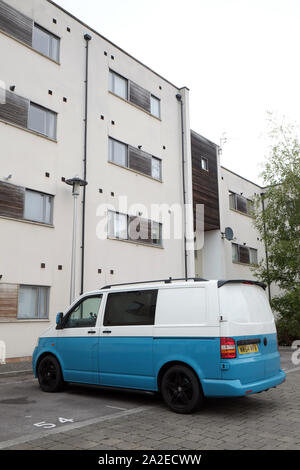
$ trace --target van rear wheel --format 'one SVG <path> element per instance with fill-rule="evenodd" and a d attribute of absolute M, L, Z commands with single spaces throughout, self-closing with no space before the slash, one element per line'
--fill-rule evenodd
<path fill-rule="evenodd" d="M 174 365 L 167 370 L 163 376 L 161 384 L 161 392 L 165 402 L 172 411 L 185 414 L 190 413 L 200 406 L 203 400 L 203 396 L 200 384 L 196 376 L 192 370 L 185 366 L 178 365 Z"/>
<path fill-rule="evenodd" d="M 63 384 L 63 380 L 61 371 L 60 366 L 57 360 L 54 356 L 48 355 L 41 359 L 40 364 L 39 362 L 37 373 L 39 384 L 41 388 L 44 392 L 48 392 L 50 393 L 57 392 L 61 389 Z"/>

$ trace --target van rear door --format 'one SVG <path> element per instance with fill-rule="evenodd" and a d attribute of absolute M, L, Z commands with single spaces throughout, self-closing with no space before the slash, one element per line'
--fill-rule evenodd
<path fill-rule="evenodd" d="M 262 284 L 251 281 L 219 281 L 218 287 L 221 319 L 220 326 L 220 331 L 221 337 L 232 338 L 235 340 L 236 348 L 236 358 L 230 360 L 230 365 L 229 369 L 223 371 L 223 378 L 234 379 L 240 379 L 242 383 L 248 383 L 270 377 L 278 373 L 280 366 L 280 358 L 277 346 L 277 338 L 275 320 L 264 289 Z"/>

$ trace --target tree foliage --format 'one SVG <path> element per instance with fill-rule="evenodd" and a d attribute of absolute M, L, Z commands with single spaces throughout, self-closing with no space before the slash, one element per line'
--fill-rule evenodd
<path fill-rule="evenodd" d="M 256 198 L 254 216 L 254 222 L 266 246 L 268 257 L 260 262 L 255 271 L 256 276 L 268 284 L 276 283 L 280 290 L 280 294 L 272 299 L 272 306 L 279 314 L 278 326 L 280 339 L 284 343 L 288 343 L 292 340 L 300 337 L 300 144 L 297 134 L 296 128 L 293 124 L 277 123 L 270 115 L 270 133 L 271 143 L 270 152 L 263 169 L 262 176 L 266 187 L 261 195 Z"/>

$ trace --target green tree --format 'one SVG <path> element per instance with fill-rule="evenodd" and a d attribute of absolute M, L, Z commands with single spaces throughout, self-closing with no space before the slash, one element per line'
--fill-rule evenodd
<path fill-rule="evenodd" d="M 255 269 L 255 275 L 269 285 L 273 282 L 277 284 L 281 291 L 280 295 L 273 298 L 271 303 L 274 310 L 279 314 L 277 324 L 280 344 L 289 344 L 295 339 L 300 337 L 300 145 L 297 135 L 296 127 L 289 123 L 278 124 L 270 115 L 269 119 L 271 144 L 269 155 L 264 165 L 262 176 L 266 187 L 263 191 L 263 195 L 256 197 L 254 215 L 254 223 L 264 241 L 268 255 Z"/>

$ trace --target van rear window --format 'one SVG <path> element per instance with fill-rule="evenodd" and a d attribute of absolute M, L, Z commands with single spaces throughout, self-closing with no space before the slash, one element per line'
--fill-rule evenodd
<path fill-rule="evenodd" d="M 110 293 L 107 300 L 104 319 L 104 326 L 154 325 L 155 310 L 156 306 L 157 290 L 134 290 L 136 291 Z"/>
<path fill-rule="evenodd" d="M 259 286 L 252 284 L 245 284 L 239 283 L 237 284 L 227 284 L 218 290 L 220 302 L 220 310 L 221 314 L 230 321 L 233 321 L 241 323 L 258 323 L 269 322 L 273 320 L 273 315 L 265 291 Z"/>

